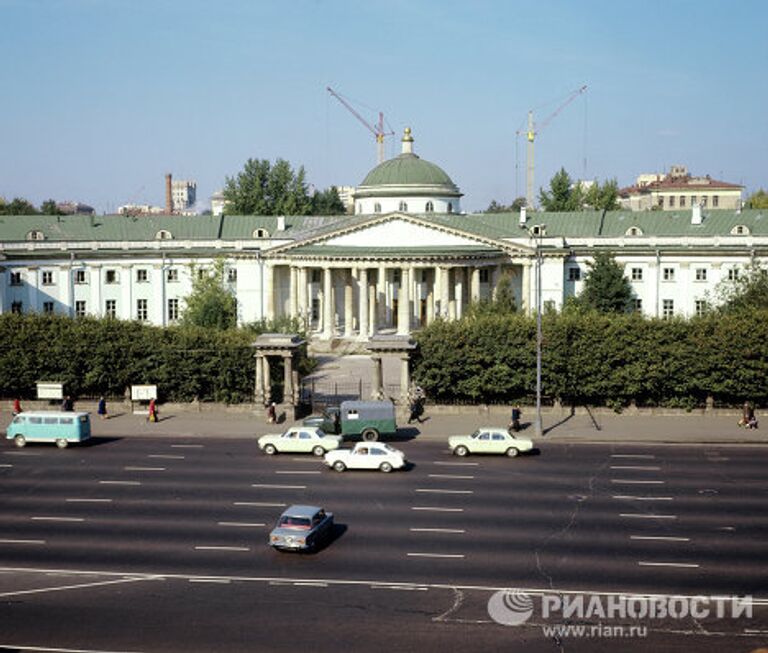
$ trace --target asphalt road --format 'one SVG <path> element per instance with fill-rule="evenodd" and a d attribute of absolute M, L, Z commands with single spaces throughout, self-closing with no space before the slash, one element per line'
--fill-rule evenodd
<path fill-rule="evenodd" d="M 461 644 L 470 650 L 583 651 L 616 650 L 616 637 L 551 635 L 538 610 L 542 595 L 597 596 L 613 593 L 673 596 L 752 595 L 758 599 L 751 618 L 618 620 L 610 624 L 643 624 L 650 629 L 643 637 L 622 638 L 621 650 L 748 651 L 768 641 L 766 611 L 768 451 L 759 447 L 599 445 L 544 444 L 536 456 L 455 459 L 439 441 L 400 443 L 413 466 L 406 472 L 331 472 L 312 456 L 263 456 L 253 440 L 193 440 L 126 437 L 94 440 L 91 445 L 60 450 L 50 446 L 0 449 L 0 650 L 176 651 L 332 650 L 343 644 L 353 650 L 433 650 Z M 316 555 L 280 554 L 265 545 L 268 531 L 285 504 L 316 503 L 334 512 L 338 526 L 334 540 Z M 500 626 L 489 617 L 488 598 L 502 588 L 519 588 L 535 599 L 537 611 L 524 626 Z M 594 625 L 604 621 L 593 615 L 561 623 Z"/>

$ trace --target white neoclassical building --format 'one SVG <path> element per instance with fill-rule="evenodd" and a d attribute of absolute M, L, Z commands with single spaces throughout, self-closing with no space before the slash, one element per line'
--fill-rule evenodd
<path fill-rule="evenodd" d="M 227 283 L 236 297 L 240 323 L 291 315 L 304 319 L 312 339 L 362 341 L 380 333 L 408 334 L 438 318 L 459 320 L 471 303 L 492 297 L 501 278 L 508 277 L 519 307 L 530 312 L 536 304 L 536 251 L 542 251 L 541 298 L 544 305 L 558 310 L 569 296 L 578 294 L 595 250 L 612 251 L 632 284 L 636 309 L 652 317 L 690 316 L 702 310 L 720 281 L 734 277 L 752 263 L 765 264 L 768 251 L 768 212 L 701 209 L 655 212 L 460 214 L 460 191 L 443 170 L 415 155 L 409 130 L 403 138 L 403 154 L 371 170 L 355 193 L 355 215 L 325 216 L 51 216 L 0 216 L 0 311 L 107 316 L 169 326 L 179 319 L 195 275 L 224 259 Z"/>

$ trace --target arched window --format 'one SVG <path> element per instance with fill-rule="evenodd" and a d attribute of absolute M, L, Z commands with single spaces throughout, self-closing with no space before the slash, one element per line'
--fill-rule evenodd
<path fill-rule="evenodd" d="M 408 210 L 408 206 L 406 202 L 402 201 L 399 204 L 399 210 L 405 212 L 409 211 Z"/>
<path fill-rule="evenodd" d="M 430 213 L 434 211 L 434 206 L 432 201 L 428 201 L 426 204 L 425 211 L 428 213 Z"/>
<path fill-rule="evenodd" d="M 451 202 L 449 202 L 447 207 L 447 211 L 448 213 L 452 213 L 453 211 L 453 206 Z"/>
<path fill-rule="evenodd" d="M 33 230 L 27 233 L 27 240 L 44 240 L 44 235 L 42 231 L 37 230 Z"/>
<path fill-rule="evenodd" d="M 381 213 L 381 206 L 378 202 L 374 204 L 374 213 Z"/>
<path fill-rule="evenodd" d="M 269 238 L 269 233 L 266 229 L 260 228 L 253 230 L 252 237 L 255 238 Z"/>
<path fill-rule="evenodd" d="M 735 225 L 731 230 L 731 235 L 750 235 L 750 229 L 745 225 Z"/>
<path fill-rule="evenodd" d="M 642 230 L 638 227 L 636 226 L 632 226 L 625 232 L 625 236 L 642 236 L 643 234 Z"/>
<path fill-rule="evenodd" d="M 170 231 L 166 230 L 160 230 L 155 234 L 155 239 L 160 240 L 168 240 L 173 239 L 173 237 Z"/>
<path fill-rule="evenodd" d="M 537 236 L 545 236 L 546 234 L 546 229 L 545 225 L 533 225 L 531 229 L 531 231 L 532 235 Z"/>

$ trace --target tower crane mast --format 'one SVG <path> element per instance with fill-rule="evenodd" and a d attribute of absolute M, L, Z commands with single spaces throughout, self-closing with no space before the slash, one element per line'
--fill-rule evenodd
<path fill-rule="evenodd" d="M 361 123 L 370 131 L 372 132 L 375 138 L 377 146 L 377 160 L 379 164 L 383 162 L 385 157 L 384 148 L 384 138 L 389 135 L 394 135 L 393 131 L 386 132 L 384 129 L 384 117 L 383 112 L 378 112 L 378 122 L 374 127 L 364 118 L 338 93 L 328 85 L 326 90 L 335 98 Z"/>
<path fill-rule="evenodd" d="M 548 116 L 536 126 L 533 117 L 533 110 L 528 112 L 528 118 L 527 141 L 528 139 L 527 154 L 526 187 L 526 206 L 532 209 L 534 200 L 534 144 L 535 136 L 545 128 L 572 102 L 579 96 L 586 92 L 588 86 L 584 85 L 569 94 L 565 100 Z"/>

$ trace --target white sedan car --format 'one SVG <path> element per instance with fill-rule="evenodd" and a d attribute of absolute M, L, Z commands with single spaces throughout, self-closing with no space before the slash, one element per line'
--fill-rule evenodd
<path fill-rule="evenodd" d="M 341 473 L 347 469 L 378 470 L 385 472 L 390 472 L 394 469 L 402 469 L 407 463 L 403 452 L 385 443 L 377 442 L 359 442 L 351 449 L 342 449 L 329 452 L 324 456 L 325 464 Z"/>
<path fill-rule="evenodd" d="M 492 427 L 481 427 L 470 435 L 458 435 L 449 437 L 449 447 L 454 455 L 461 456 L 466 456 L 470 454 L 503 454 L 513 458 L 523 452 L 530 452 L 534 446 L 530 439 L 518 437 L 508 432 L 506 428 Z"/>
<path fill-rule="evenodd" d="M 266 454 L 273 455 L 277 453 L 312 453 L 317 456 L 322 456 L 327 452 L 338 448 L 342 441 L 342 436 L 325 434 L 323 430 L 317 427 L 299 426 L 290 428 L 281 434 L 269 434 L 258 438 L 258 445 Z"/>

